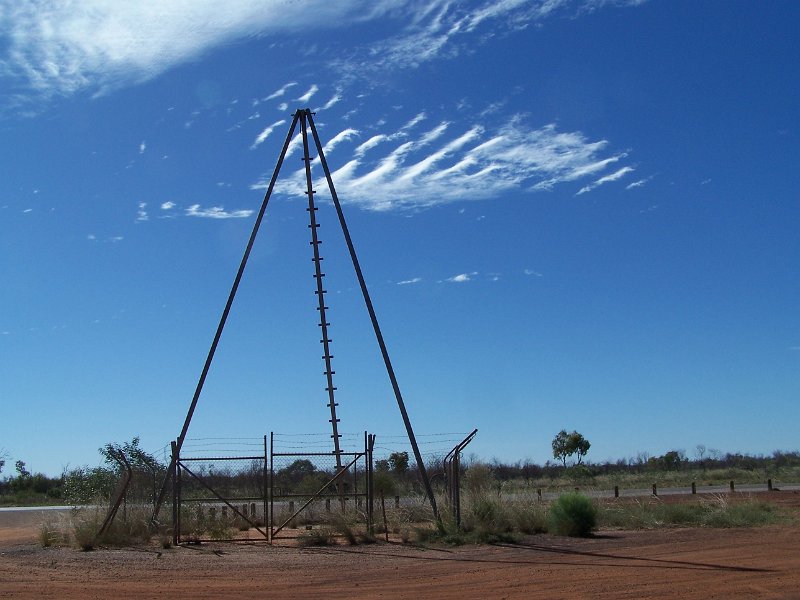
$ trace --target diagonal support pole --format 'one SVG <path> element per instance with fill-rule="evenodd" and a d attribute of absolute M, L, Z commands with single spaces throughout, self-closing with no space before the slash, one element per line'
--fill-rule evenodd
<path fill-rule="evenodd" d="M 319 156 L 349 252 L 372 324 L 376 337 L 394 393 L 417 463 L 437 524 L 441 525 L 441 518 L 438 511 L 433 491 L 413 430 L 377 318 L 346 222 L 333 182 L 332 178 L 314 122 L 311 110 L 305 110 Z"/>
<path fill-rule="evenodd" d="M 229 295 L 198 382 L 180 434 L 177 440 L 177 451 L 179 454 L 184 441 L 218 345 L 253 246 L 266 211 L 267 206 L 272 193 L 299 119 L 299 110 L 294 116 L 288 133 L 253 227 L 252 231 Z M 159 512 L 164 500 L 169 482 L 169 475 L 166 475 L 155 504 L 152 521 L 156 523 Z M 169 474 L 174 465 L 174 457 L 166 473 Z"/>

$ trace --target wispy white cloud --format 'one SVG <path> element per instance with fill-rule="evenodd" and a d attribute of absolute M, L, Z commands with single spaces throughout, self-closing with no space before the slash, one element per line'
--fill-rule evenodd
<path fill-rule="evenodd" d="M 282 125 L 286 123 L 286 120 L 280 120 L 268 126 L 260 132 L 250 147 L 251 149 L 255 149 L 267 139 L 269 135 L 271 135 L 275 128 Z"/>
<path fill-rule="evenodd" d="M 349 128 L 342 131 L 329 140 L 323 147 L 323 152 L 327 154 L 331 151 L 338 145 L 342 142 L 353 138 L 358 136 L 360 134 L 356 129 Z"/>
<path fill-rule="evenodd" d="M 219 219 L 242 218 L 246 218 L 252 215 L 254 211 L 249 209 L 243 210 L 226 211 L 223 207 L 218 207 L 202 208 L 199 204 L 195 204 L 187 208 L 185 212 L 186 216 Z"/>
<path fill-rule="evenodd" d="M 338 66 L 346 73 L 357 76 L 391 68 L 414 68 L 436 59 L 451 59 L 473 51 L 476 46 L 500 33 L 525 29 L 536 26 L 558 14 L 573 16 L 597 10 L 606 6 L 633 6 L 642 4 L 647 0 L 483 0 L 471 2 L 454 2 L 450 0 L 430 0 L 424 3 L 401 2 L 402 8 L 394 13 L 405 17 L 405 26 L 395 29 L 401 33 L 376 41 L 361 53 L 338 62 Z"/>
<path fill-rule="evenodd" d="M 161 204 L 160 207 L 163 210 L 170 210 L 176 206 L 176 205 L 173 201 L 168 201 Z"/>
<path fill-rule="evenodd" d="M 146 208 L 148 203 L 143 202 L 139 202 L 137 209 L 137 216 L 135 220 L 137 222 L 144 222 L 149 220 L 149 216 Z"/>
<path fill-rule="evenodd" d="M 629 184 L 624 188 L 627 190 L 633 189 L 645 186 L 652 178 L 652 176 L 646 178 L 635 181 Z"/>
<path fill-rule="evenodd" d="M 356 156 L 362 156 L 369 150 L 373 148 L 382 142 L 390 139 L 390 137 L 384 134 L 379 134 L 370 138 L 358 146 L 354 151 Z"/>
<path fill-rule="evenodd" d="M 499 32 L 531 27 L 558 13 L 574 15 L 604 7 L 642 4 L 643 0 L 476 0 L 472 2 L 397 0 L 307 0 L 298 3 L 281 0 L 191 0 L 112 2 L 105 0 L 27 0 L 23 2 L 6 2 L 1 6 L 0 33 L 7 40 L 5 56 L 0 62 L 0 74 L 24 83 L 38 96 L 68 95 L 86 89 L 97 92 L 146 81 L 228 42 L 254 36 L 304 34 L 314 30 L 343 28 L 358 23 L 382 20 L 389 34 L 341 61 L 339 66 L 349 74 L 367 75 L 377 69 L 412 67 L 434 59 L 456 57 Z M 289 82 L 265 98 L 269 101 L 283 96 L 296 82 Z M 304 102 L 314 96 L 311 90 L 297 99 Z"/>
<path fill-rule="evenodd" d="M 462 273 L 451 277 L 445 280 L 445 282 L 452 283 L 462 283 L 471 281 L 473 277 L 477 275 L 477 272 L 473 272 L 471 273 Z"/>
<path fill-rule="evenodd" d="M 606 167 L 623 159 L 625 154 L 607 152 L 607 140 L 588 140 L 581 132 L 561 132 L 552 124 L 532 129 L 520 115 L 505 122 L 468 125 L 446 122 L 429 129 L 421 128 L 425 113 L 420 113 L 390 133 L 378 133 L 359 144 L 353 129 L 348 129 L 334 137 L 335 144 L 344 146 L 339 155 L 352 158 L 337 166 L 335 159 L 330 162 L 339 198 L 372 210 L 427 207 L 457 201 L 487 199 L 514 189 L 546 191 L 558 185 L 595 176 Z M 306 189 L 301 172 L 280 179 L 277 192 L 302 197 Z M 618 179 L 633 169 L 624 166 L 616 172 L 599 178 L 589 185 L 594 187 Z M 298 134 L 290 144 L 290 153 L 300 148 L 301 140 Z M 327 191 L 327 182 L 318 181 L 317 191 Z M 267 182 L 263 179 L 252 188 L 264 188 Z"/>
<path fill-rule="evenodd" d="M 325 110 L 329 109 L 342 100 L 342 90 L 338 89 L 335 95 L 329 99 L 327 103 L 322 106 L 321 110 Z"/>
<path fill-rule="evenodd" d="M 577 195 L 587 193 L 604 184 L 618 180 L 627 174 L 635 170 L 634 168 L 626 166 L 621 168 L 613 173 L 606 175 L 583 187 L 575 194 Z"/>
<path fill-rule="evenodd" d="M 291 82 L 286 84 L 265 98 L 264 100 L 270 100 L 278 98 L 284 96 L 288 89 L 294 86 L 298 85 L 297 82 Z"/>
<path fill-rule="evenodd" d="M 525 275 L 529 276 L 542 277 L 543 275 L 539 272 L 529 269 L 525 268 L 523 272 L 524 272 Z"/>
<path fill-rule="evenodd" d="M 319 89 L 318 85 L 312 84 L 308 91 L 294 100 L 303 103 L 307 103 L 316 93 Z"/>
<path fill-rule="evenodd" d="M 146 142 L 144 141 L 142 141 L 139 146 L 139 154 L 144 154 L 144 153 L 146 149 Z"/>
<path fill-rule="evenodd" d="M 1 8 L 0 32 L 7 41 L 7 50 L 0 66 L 0 72 L 26 82 L 36 92 L 42 95 L 69 94 L 85 89 L 101 90 L 148 80 L 179 64 L 195 59 L 210 49 L 230 41 L 256 35 L 286 34 L 313 29 L 340 27 L 377 18 L 404 1 L 392 0 L 344 0 L 337 2 L 314 0 L 287 3 L 283 0 L 229 0 L 223 3 L 212 0 L 142 0 L 135 2 L 110 2 L 106 0 L 87 0 L 75 1 L 27 0 L 23 2 L 4 2 Z"/>
<path fill-rule="evenodd" d="M 397 282 L 397 285 L 407 285 L 414 284 L 418 283 L 422 281 L 422 277 L 414 277 L 414 278 Z"/>

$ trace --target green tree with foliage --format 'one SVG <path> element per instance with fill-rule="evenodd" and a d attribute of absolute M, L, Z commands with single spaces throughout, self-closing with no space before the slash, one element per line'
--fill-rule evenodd
<path fill-rule="evenodd" d="M 398 475 L 403 475 L 409 470 L 409 457 L 408 452 L 402 451 L 404 452 L 394 452 L 390 454 L 388 459 L 391 470 L 395 472 Z"/>
<path fill-rule="evenodd" d="M 143 450 L 140 446 L 140 440 L 139 436 L 134 436 L 130 442 L 124 442 L 123 444 L 109 443 L 98 449 L 106 464 L 110 465 L 114 470 L 119 467 L 117 461 L 114 457 L 114 454 L 123 454 L 133 470 L 149 472 L 164 472 L 167 467 L 163 464 L 151 454 Z"/>
<path fill-rule="evenodd" d="M 591 444 L 583 435 L 574 430 L 570 434 L 563 428 L 554 438 L 551 444 L 554 458 L 561 461 L 564 467 L 566 468 L 567 459 L 573 455 L 577 455 L 576 465 L 581 465 L 584 456 L 587 454 Z"/>

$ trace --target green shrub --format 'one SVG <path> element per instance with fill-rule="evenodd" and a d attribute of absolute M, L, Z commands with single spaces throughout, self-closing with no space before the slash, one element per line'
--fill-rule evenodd
<path fill-rule="evenodd" d="M 553 533 L 575 537 L 588 537 L 597 526 L 597 510 L 594 504 L 587 496 L 577 493 L 568 493 L 559 497 L 550 507 L 550 526 L 549 530 Z"/>

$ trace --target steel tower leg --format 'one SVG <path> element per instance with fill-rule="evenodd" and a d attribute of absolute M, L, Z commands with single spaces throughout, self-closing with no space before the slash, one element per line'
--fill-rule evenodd
<path fill-rule="evenodd" d="M 230 311 L 253 246 L 276 182 L 299 118 L 298 110 L 294 116 L 274 171 L 263 200 L 225 306 L 197 385 L 180 434 L 177 440 L 177 451 L 180 452 L 183 443 L 205 382 L 211 364 Z M 154 507 L 152 522 L 156 521 L 169 484 L 169 474 L 173 465 L 171 462 Z"/>

